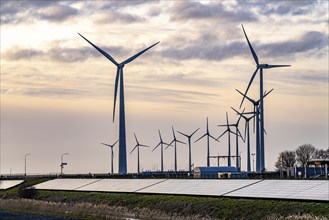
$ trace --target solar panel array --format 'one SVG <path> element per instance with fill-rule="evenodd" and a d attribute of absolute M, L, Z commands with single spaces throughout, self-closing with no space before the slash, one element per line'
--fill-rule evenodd
<path fill-rule="evenodd" d="M 227 197 L 262 198 L 289 199 L 310 200 L 329 201 L 329 180 L 243 180 L 239 179 L 231 180 L 189 179 L 55 179 L 34 186 L 36 189 L 59 190 L 68 190 L 100 192 L 123 192 L 134 193 L 157 194 L 188 195 L 222 196 Z"/>
<path fill-rule="evenodd" d="M 216 196 L 220 196 L 224 194 L 257 182 L 261 180 L 221 180 L 199 179 L 184 180 L 182 179 L 170 179 L 166 181 L 137 191 L 137 193 L 144 193 L 165 194 L 169 194 L 192 195 L 199 195 Z"/>
<path fill-rule="evenodd" d="M 5 190 L 16 186 L 24 182 L 24 180 L 0 180 L 0 190 Z"/>

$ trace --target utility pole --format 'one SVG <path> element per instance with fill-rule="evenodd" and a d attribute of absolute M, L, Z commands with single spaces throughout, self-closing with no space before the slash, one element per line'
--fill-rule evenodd
<path fill-rule="evenodd" d="M 25 177 L 26 179 L 27 171 L 27 156 L 31 155 L 30 154 L 30 153 L 26 154 L 25 155 Z"/>
<path fill-rule="evenodd" d="M 255 164 L 254 155 L 255 157 L 255 153 L 250 154 L 252 155 L 253 159 L 253 172 L 255 172 L 254 166 L 255 166 L 254 162 Z"/>
<path fill-rule="evenodd" d="M 67 166 L 67 163 L 63 163 L 63 158 L 64 156 L 70 154 L 68 153 L 63 153 L 65 154 L 61 154 L 61 165 L 60 163 L 61 171 L 61 177 L 63 174 L 63 169 L 66 164 Z"/>

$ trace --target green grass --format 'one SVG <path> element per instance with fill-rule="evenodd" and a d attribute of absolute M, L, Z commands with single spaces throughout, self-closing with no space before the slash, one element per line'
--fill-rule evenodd
<path fill-rule="evenodd" d="M 41 201 L 49 201 L 61 203 L 91 203 L 97 205 L 103 205 L 119 207 L 125 207 L 131 210 L 136 210 L 144 208 L 161 213 L 165 213 L 170 216 L 199 216 L 226 219 L 263 219 L 269 216 L 275 216 L 286 217 L 294 215 L 301 215 L 308 214 L 314 217 L 320 217 L 329 218 L 329 207 L 328 203 L 280 200 L 248 199 L 244 199 L 213 197 L 185 196 L 159 195 L 132 194 L 126 193 L 106 193 L 84 192 L 50 191 L 39 191 L 35 199 Z M 0 198 L 17 198 L 18 187 L 5 191 L 0 191 Z M 27 180 L 26 185 L 33 185 L 39 183 L 39 180 Z"/>

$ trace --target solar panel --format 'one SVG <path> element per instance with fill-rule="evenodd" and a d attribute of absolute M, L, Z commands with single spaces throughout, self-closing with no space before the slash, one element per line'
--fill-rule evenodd
<path fill-rule="evenodd" d="M 51 190 L 74 190 L 78 188 L 82 187 L 95 182 L 100 181 L 100 179 L 56 179 L 52 180 L 38 184 L 34 186 L 36 189 Z"/>
<path fill-rule="evenodd" d="M 183 180 L 175 179 L 170 179 L 168 180 L 154 185 L 141 190 L 137 191 L 137 193 L 148 193 L 169 194 L 192 195 L 202 195 L 215 196 L 219 196 L 232 191 L 250 185 L 261 180 L 221 180 L 199 179 L 187 179 Z"/>
<path fill-rule="evenodd" d="M 23 180 L 0 180 L 0 190 L 3 190 L 11 188 L 16 186 L 22 183 L 23 182 L 25 181 Z"/>
<path fill-rule="evenodd" d="M 239 197 L 264 198 L 277 198 L 282 199 L 286 198 L 293 199 L 298 199 L 298 194 L 301 199 L 306 199 L 307 195 L 303 193 L 307 190 L 318 192 L 317 187 L 322 186 L 329 181 L 315 180 L 265 180 L 255 184 L 235 191 L 227 194 L 224 196 Z M 327 191 L 328 193 L 328 188 Z"/>
<path fill-rule="evenodd" d="M 77 190 L 82 191 L 89 191 L 108 192 L 134 192 L 136 191 L 152 185 L 160 183 L 168 180 L 162 179 L 104 179 L 102 180 L 94 183 L 77 189 Z"/>
<path fill-rule="evenodd" d="M 329 201 L 329 181 L 324 181 L 322 184 L 318 185 L 315 187 L 310 188 L 304 191 L 288 196 L 287 198 L 292 199 L 297 199 L 314 200 L 318 200 Z"/>

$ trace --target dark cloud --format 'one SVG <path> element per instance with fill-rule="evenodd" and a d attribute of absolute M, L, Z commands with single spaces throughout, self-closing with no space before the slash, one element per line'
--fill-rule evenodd
<path fill-rule="evenodd" d="M 221 21 L 224 22 L 256 21 L 257 17 L 250 11 L 245 10 L 241 9 L 228 9 L 223 3 L 219 2 L 211 2 L 208 4 L 203 4 L 199 2 L 189 1 L 182 1 L 176 3 L 169 11 L 172 20 L 179 21 L 184 21 L 198 19 L 196 20 L 203 19 L 207 19 L 212 18 L 219 22 Z"/>
<path fill-rule="evenodd" d="M 32 0 L 34 1 L 1 1 L 1 24 L 15 24 L 22 23 L 33 22 L 37 20 L 46 20 L 52 22 L 62 22 L 68 19 L 68 18 L 76 16 L 78 14 L 78 10 L 74 8 L 67 4 L 65 4 L 60 1 L 52 1 L 48 0 L 44 1 Z"/>
<path fill-rule="evenodd" d="M 295 55 L 299 53 L 307 53 L 316 50 L 320 50 L 327 47 L 328 45 L 328 35 L 327 35 L 323 33 L 314 31 L 311 31 L 304 34 L 299 39 L 293 40 L 289 40 L 281 42 L 261 45 L 260 44 L 256 50 L 260 50 L 267 56 L 272 57 L 291 56 Z"/>
<path fill-rule="evenodd" d="M 125 24 L 142 22 L 146 20 L 145 18 L 127 13 L 123 12 L 111 12 L 101 15 L 97 20 L 96 18 L 96 23 L 108 24 L 109 23 L 120 23 Z"/>
<path fill-rule="evenodd" d="M 205 34 L 194 40 L 186 41 L 177 45 L 172 45 L 162 50 L 162 56 L 180 60 L 199 59 L 210 60 L 214 60 L 218 61 L 241 55 L 250 55 L 249 52 L 246 41 L 243 39 L 240 41 L 223 42 L 215 36 Z M 273 58 L 279 58 L 283 56 L 288 56 L 293 57 L 297 54 L 302 53 L 310 53 L 327 47 L 328 43 L 328 36 L 322 32 L 311 31 L 306 33 L 296 40 L 288 40 L 276 43 L 261 44 L 257 44 L 257 42 L 251 42 L 256 52 L 260 51 L 262 55 Z M 316 53 L 321 57 L 323 54 Z"/>
<path fill-rule="evenodd" d="M 28 60 L 41 59 L 50 60 L 58 62 L 80 62 L 86 60 L 90 58 L 104 57 L 92 47 L 70 48 L 65 48 L 53 46 L 53 48 L 47 51 L 43 51 L 35 49 L 31 49 L 17 48 L 17 47 L 9 49 L 2 54 L 3 59 L 15 61 L 16 60 Z M 105 51 L 109 53 L 116 59 L 116 56 L 113 55 L 121 56 L 128 53 L 127 50 L 121 47 L 100 47 Z"/>

